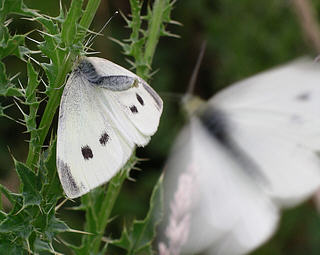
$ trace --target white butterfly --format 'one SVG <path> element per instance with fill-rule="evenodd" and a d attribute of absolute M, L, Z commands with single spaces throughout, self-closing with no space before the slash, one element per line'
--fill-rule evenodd
<path fill-rule="evenodd" d="M 276 228 L 280 213 L 278 209 L 296 205 L 310 196 L 320 185 L 320 159 L 318 153 L 320 149 L 320 65 L 308 60 L 300 60 L 237 83 L 214 96 L 193 115 L 176 140 L 166 168 L 166 176 L 168 196 L 171 200 L 171 217 L 177 217 L 179 209 L 183 207 L 184 213 L 190 220 L 185 222 L 189 225 L 188 238 L 183 247 L 183 252 L 192 253 L 206 250 L 208 254 L 244 254 L 254 249 L 269 238 Z M 188 174 L 192 182 L 182 188 L 193 194 L 185 204 L 192 203 L 188 210 L 175 202 L 180 201 L 175 193 L 177 179 Z M 174 235 L 172 230 L 167 236 Z"/>
<path fill-rule="evenodd" d="M 71 74 L 64 89 L 61 101 L 59 115 L 57 146 L 57 166 L 60 179 L 66 195 L 71 198 L 79 197 L 94 188 L 106 182 L 117 173 L 130 157 L 135 146 L 145 146 L 157 129 L 163 106 L 161 98 L 146 82 L 131 72 L 105 59 L 94 57 L 82 59 L 77 67 Z"/>

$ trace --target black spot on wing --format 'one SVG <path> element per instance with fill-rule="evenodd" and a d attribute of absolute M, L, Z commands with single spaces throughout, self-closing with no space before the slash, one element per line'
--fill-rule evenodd
<path fill-rule="evenodd" d="M 83 147 L 81 147 L 81 151 L 84 159 L 86 160 L 90 160 L 88 159 L 93 158 L 93 154 L 91 148 L 87 145 Z"/>
<path fill-rule="evenodd" d="M 143 106 L 144 104 L 144 102 L 141 96 L 137 93 L 136 92 L 136 97 L 139 103 Z"/>
<path fill-rule="evenodd" d="M 138 110 L 136 106 L 134 105 L 130 106 L 129 108 L 133 114 L 139 113 L 138 112 Z"/>
<path fill-rule="evenodd" d="M 61 179 L 64 190 L 70 191 L 68 192 L 71 194 L 67 194 L 71 196 L 76 196 L 80 193 L 80 189 L 76 182 L 75 181 L 71 173 L 70 168 L 68 164 L 59 159 L 58 158 L 58 163 L 57 161 L 59 171 L 61 176 Z"/>
<path fill-rule="evenodd" d="M 310 100 L 310 93 L 306 92 L 300 94 L 295 98 L 300 101 L 305 101 L 305 102 Z"/>
<path fill-rule="evenodd" d="M 106 146 L 106 144 L 109 140 L 109 136 L 105 131 L 101 136 L 99 140 L 100 144 L 104 146 L 105 144 Z"/>

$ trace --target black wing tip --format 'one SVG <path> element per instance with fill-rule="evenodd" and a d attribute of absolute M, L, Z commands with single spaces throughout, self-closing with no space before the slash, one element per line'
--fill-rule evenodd
<path fill-rule="evenodd" d="M 144 88 L 152 97 L 156 103 L 156 105 L 159 111 L 162 112 L 163 106 L 163 102 L 159 95 L 145 82 L 143 81 L 142 83 Z"/>
<path fill-rule="evenodd" d="M 83 192 L 82 185 L 79 185 L 72 176 L 70 166 L 62 160 L 60 159 L 57 160 L 57 165 L 61 183 L 66 194 L 69 198 L 76 198 L 82 195 Z"/>

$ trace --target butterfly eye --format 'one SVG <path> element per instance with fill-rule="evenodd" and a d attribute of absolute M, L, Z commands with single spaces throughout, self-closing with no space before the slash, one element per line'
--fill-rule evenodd
<path fill-rule="evenodd" d="M 138 79 L 135 79 L 132 85 L 132 87 L 134 87 L 138 88 L 139 87 L 139 83 Z"/>
<path fill-rule="evenodd" d="M 87 145 L 83 147 L 82 146 L 81 151 L 83 156 L 85 160 L 89 160 L 87 159 L 93 158 L 93 154 L 91 148 Z"/>
<path fill-rule="evenodd" d="M 144 102 L 141 96 L 137 93 L 136 92 L 136 97 L 139 103 L 143 106 L 144 104 Z"/>
<path fill-rule="evenodd" d="M 109 136 L 105 131 L 101 136 L 99 140 L 100 144 L 104 146 L 106 145 L 106 144 L 109 140 Z"/>
<path fill-rule="evenodd" d="M 138 110 L 136 106 L 134 105 L 133 105 L 129 107 L 132 113 L 134 114 L 138 113 Z"/>

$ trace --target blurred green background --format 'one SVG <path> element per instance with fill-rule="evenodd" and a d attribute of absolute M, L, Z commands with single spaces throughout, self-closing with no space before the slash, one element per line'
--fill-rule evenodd
<path fill-rule="evenodd" d="M 161 38 L 153 62 L 153 70 L 157 70 L 150 83 L 164 99 L 164 111 L 159 129 L 147 147 L 137 152 L 139 157 L 151 159 L 138 165 L 143 171 L 131 171 L 136 182 L 126 181 L 113 213 L 118 216 L 110 225 L 108 233 L 113 237 L 119 236 L 122 226 L 134 218 L 143 218 L 148 208 L 148 202 L 151 191 L 163 168 L 172 143 L 184 120 L 180 111 L 179 99 L 185 91 L 196 61 L 203 40 L 208 40 L 207 48 L 196 85 L 196 94 L 208 100 L 216 91 L 231 83 L 266 69 L 304 55 L 315 57 L 317 52 L 304 34 L 292 5 L 292 1 L 286 0 L 281 1 L 277 0 L 260 1 L 248 0 L 177 0 L 172 15 L 173 19 L 183 24 L 182 26 L 168 25 L 168 29 L 182 38 Z M 285 212 L 278 230 L 272 239 L 253 254 L 320 254 L 320 218 L 312 201 L 308 201 L 302 206 Z M 0 122 L 0 175 L 2 182 L 13 188 L 18 185 L 12 173 L 13 166 L 7 146 L 18 160 L 25 160 L 27 153 L 27 135 L 23 133 L 24 127 L 1 117 Z M 125 23 L 119 14 L 111 22 L 103 32 L 104 36 L 97 37 L 94 42 L 93 49 L 100 52 L 97 56 L 106 58 L 125 67 L 129 67 L 119 46 L 108 39 L 110 36 L 120 40 L 129 37 L 130 30 L 124 27 Z M 103 0 L 94 20 L 91 30 L 98 31 L 116 10 L 120 10 L 126 15 L 130 13 L 129 0 L 119 0 L 111 1 Z M 59 1 L 25 0 L 27 6 L 51 16 L 57 16 L 59 12 Z M 82 229 L 83 214 L 62 210 L 60 217 L 67 220 L 73 228 Z M 36 28 L 33 23 L 23 20 L 15 20 L 9 27 L 12 32 L 26 32 Z M 20 65 L 14 58 L 6 60 L 8 74 L 21 73 L 21 80 L 26 79 Z M 320 1 L 311 1 L 316 15 L 320 10 Z M 9 111 L 10 115 L 20 117 L 18 109 L 12 107 Z M 71 1 L 61 1 L 62 6 L 67 9 Z M 33 32 L 30 37 L 39 39 Z"/>

